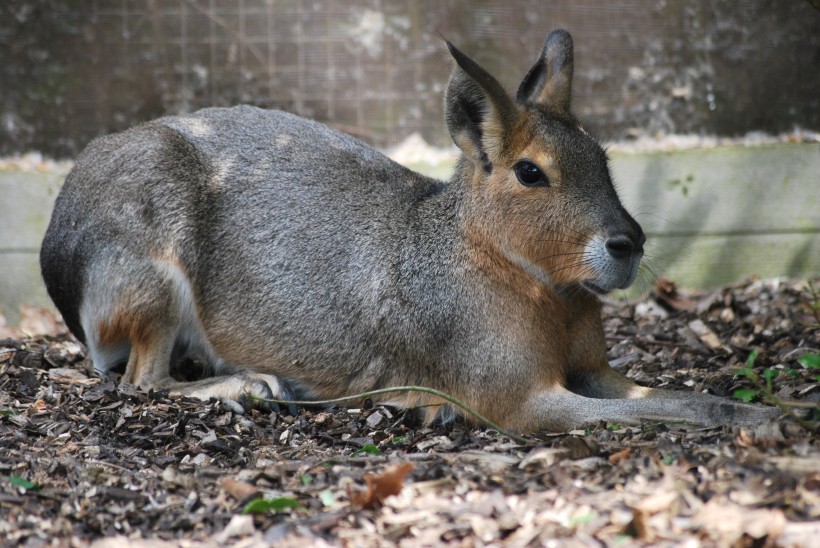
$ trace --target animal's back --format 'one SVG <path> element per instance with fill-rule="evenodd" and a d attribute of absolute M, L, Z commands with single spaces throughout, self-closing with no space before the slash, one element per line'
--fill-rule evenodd
<path fill-rule="evenodd" d="M 420 245 L 433 261 L 445 251 L 448 229 L 437 227 L 434 235 L 423 211 L 426 198 L 441 191 L 441 183 L 411 172 L 356 139 L 317 123 L 284 113 L 241 107 L 232 109 L 207 109 L 192 116 L 159 120 L 182 133 L 211 160 L 209 186 L 217 195 L 211 218 L 203 220 L 204 236 L 196 249 L 208 251 L 187 262 L 200 265 L 192 276 L 197 287 L 208 288 L 201 296 L 201 320 L 218 353 L 244 364 L 277 362 L 277 371 L 291 377 L 309 376 L 318 390 L 316 375 L 327 375 L 327 362 L 337 364 L 334 376 L 341 374 L 352 380 L 396 343 L 383 340 L 401 333 L 412 339 L 415 333 L 388 323 L 413 320 L 411 308 L 396 310 L 410 296 L 412 281 L 404 266 L 418 257 Z M 271 341 L 268 348 L 260 348 L 252 341 Z M 260 316 L 249 322 L 248 311 L 253 311 Z M 236 325 L 242 325 L 244 334 L 236 335 Z M 229 130 L 219 135 L 215 133 L 221 126 Z"/>
<path fill-rule="evenodd" d="M 302 377 L 333 359 L 338 372 L 353 378 L 371 362 L 381 360 L 382 334 L 399 332 L 384 322 L 408 291 L 402 265 L 420 244 L 429 252 L 444 234 L 428 234 L 418 220 L 426 197 L 440 192 L 441 184 L 404 169 L 362 142 L 322 125 L 286 113 L 245 107 L 207 109 L 185 116 L 167 117 L 91 143 L 66 181 L 43 246 L 43 274 L 50 291 L 72 330 L 82 336 L 87 328 L 97 332 L 103 316 L 117 316 L 110 303 L 131 292 L 135 302 L 160 277 L 171 285 L 171 299 L 184 302 L 182 336 L 206 345 L 215 354 L 236 364 L 275 363 L 280 372 Z M 168 314 L 146 303 L 144 314 Z M 51 291 L 58 284 L 66 285 L 68 279 L 74 291 Z M 130 272 L 120 277 L 117 265 L 128 263 Z"/>

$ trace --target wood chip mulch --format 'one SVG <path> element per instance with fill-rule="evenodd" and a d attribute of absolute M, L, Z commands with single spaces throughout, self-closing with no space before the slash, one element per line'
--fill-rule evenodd
<path fill-rule="evenodd" d="M 231 400 L 206 402 L 137 390 L 95 377 L 83 349 L 56 321 L 30 314 L 28 328 L 52 333 L 44 336 L 0 338 L 0 542 L 10 546 L 266 546 L 343 545 L 347 546 L 628 545 L 817 546 L 820 530 L 819 370 L 802 363 L 820 351 L 817 302 L 802 282 L 752 280 L 713 292 L 685 292 L 662 280 L 650 298 L 637 302 L 609 302 L 604 312 L 612 365 L 641 384 L 684 390 L 702 390 L 728 397 L 743 387 L 761 393 L 746 376 L 736 375 L 754 349 L 759 351 L 752 370 L 771 381 L 774 394 L 783 402 L 798 402 L 794 414 L 755 428 L 699 428 L 651 423 L 631 428 L 611 423 L 561 434 L 542 432 L 523 444 L 489 429 L 462 423 L 420 428 L 413 413 L 377 406 L 354 409 L 300 409 L 297 415 L 245 409 Z"/>

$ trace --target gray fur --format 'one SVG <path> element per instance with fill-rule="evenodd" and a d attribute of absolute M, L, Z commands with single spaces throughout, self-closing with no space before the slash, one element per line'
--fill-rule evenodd
<path fill-rule="evenodd" d="M 550 77 L 526 85 L 527 104 L 482 95 L 501 87 L 472 80 L 485 72 L 467 57 L 459 61 L 448 91 L 447 120 L 455 141 L 466 149 L 453 179 L 446 183 L 414 173 L 353 138 L 314 122 L 285 113 L 246 106 L 206 109 L 189 115 L 166 117 L 92 142 L 78 159 L 58 199 L 41 252 L 42 271 L 49 292 L 74 333 L 89 346 L 96 368 L 103 373 L 128 358 L 125 380 L 146 387 L 166 388 L 197 396 L 288 395 L 288 386 L 299 388 L 316 398 L 337 397 L 370 389 L 415 384 L 448 391 L 504 425 L 519 429 L 566 428 L 600 420 L 631 422 L 644 418 L 698 422 L 758 422 L 772 412 L 701 395 L 667 394 L 636 387 L 608 368 L 597 300 L 593 293 L 631 284 L 642 253 L 643 233 L 619 202 L 609 176 L 605 154 L 568 113 L 550 112 L 549 104 L 562 104 L 566 82 L 550 93 Z M 533 134 L 524 144 L 543 143 L 551 179 L 547 188 L 523 191 L 513 173 L 516 149 L 513 126 Z M 180 348 L 210 363 L 224 378 L 182 383 L 169 378 L 169 360 Z M 530 257 L 527 241 L 571 245 L 575 253 Z M 397 396 L 386 400 L 402 405 L 436 400 Z M 565 32 L 556 39 L 571 63 L 571 45 Z M 627 242 L 618 257 L 608 246 L 616 235 Z M 513 110 L 493 114 L 490 102 Z M 503 188 L 498 203 L 489 197 Z"/>

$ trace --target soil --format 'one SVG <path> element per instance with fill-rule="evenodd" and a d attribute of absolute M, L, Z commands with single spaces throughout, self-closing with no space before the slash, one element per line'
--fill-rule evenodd
<path fill-rule="evenodd" d="M 489 428 L 463 422 L 421 427 L 414 412 L 369 405 L 358 408 L 300 408 L 297 413 L 248 410 L 233 401 L 203 401 L 138 390 L 96 377 L 81 345 L 49 314 L 29 310 L 21 329 L 37 337 L 6 329 L 0 339 L 0 539 L 7 546 L 265 546 L 343 545 L 347 546 L 622 545 L 816 546 L 820 535 L 819 370 L 811 365 L 820 351 L 817 299 L 802 282 L 752 280 L 711 292 L 685 292 L 662 280 L 651 297 L 638 302 L 607 302 L 605 320 L 612 366 L 643 385 L 732 396 L 736 393 L 771 406 L 774 397 L 786 410 L 778 420 L 752 428 L 708 428 L 652 423 L 631 427 L 605 423 L 566 433 L 541 432 L 518 441 Z M 739 373 L 754 351 L 758 352 L 746 374 Z"/>

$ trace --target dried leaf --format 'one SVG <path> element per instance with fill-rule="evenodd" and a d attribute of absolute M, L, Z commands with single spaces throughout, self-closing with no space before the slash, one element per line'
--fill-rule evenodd
<path fill-rule="evenodd" d="M 221 487 L 234 498 L 240 501 L 257 494 L 258 492 L 257 488 L 250 484 L 227 477 L 220 482 Z"/>
<path fill-rule="evenodd" d="M 626 460 L 630 457 L 632 453 L 632 447 L 628 447 L 609 456 L 609 462 L 614 465 L 616 465 Z"/>
<path fill-rule="evenodd" d="M 698 306 L 695 300 L 681 296 L 674 282 L 666 278 L 660 277 L 655 284 L 656 297 L 658 301 L 672 310 L 690 312 L 694 312 Z"/>
<path fill-rule="evenodd" d="M 535 448 L 519 463 L 519 469 L 548 468 L 563 460 L 570 458 L 570 451 L 566 448 Z"/>
<path fill-rule="evenodd" d="M 781 510 L 757 509 L 751 509 L 734 503 L 723 497 L 714 497 L 695 515 L 694 521 L 711 538 L 717 540 L 720 545 L 733 545 L 745 535 L 754 539 L 777 539 L 783 531 L 786 524 L 786 518 Z"/>
<path fill-rule="evenodd" d="M 222 544 L 226 543 L 231 538 L 248 536 L 254 533 L 255 529 L 252 516 L 244 515 L 234 515 L 226 527 L 213 538 L 217 543 Z"/>
<path fill-rule="evenodd" d="M 382 473 L 377 475 L 369 474 L 364 474 L 364 480 L 367 486 L 365 491 L 355 490 L 349 490 L 349 495 L 353 504 L 365 509 L 374 509 L 381 505 L 388 496 L 399 494 L 403 487 L 406 476 L 414 469 L 414 464 L 407 462 L 402 462 L 386 468 Z"/>
<path fill-rule="evenodd" d="M 708 327 L 702 320 L 696 319 L 688 323 L 688 327 L 692 330 L 705 345 L 711 349 L 717 349 L 722 346 L 720 340 L 713 330 Z"/>
<path fill-rule="evenodd" d="M 328 507 L 332 505 L 335 501 L 335 495 L 331 490 L 327 489 L 319 493 L 319 498 L 323 506 Z"/>
<path fill-rule="evenodd" d="M 667 509 L 678 499 L 678 495 L 676 492 L 669 490 L 658 492 L 643 499 L 634 506 L 635 509 L 645 514 L 650 515 Z"/>
<path fill-rule="evenodd" d="M 90 378 L 81 371 L 73 368 L 54 368 L 49 370 L 49 377 L 52 381 L 62 383 L 73 384 L 81 386 L 92 386 L 98 384 L 99 380 Z"/>

